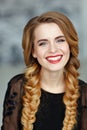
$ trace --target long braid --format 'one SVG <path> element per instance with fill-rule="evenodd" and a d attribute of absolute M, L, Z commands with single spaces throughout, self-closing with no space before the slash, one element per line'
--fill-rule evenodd
<path fill-rule="evenodd" d="M 66 91 L 64 97 L 64 102 L 66 106 L 65 118 L 63 123 L 64 125 L 63 129 L 61 130 L 72 130 L 75 124 L 76 124 L 77 108 L 77 101 L 79 97 L 79 93 L 78 80 L 79 72 L 78 74 L 77 69 L 79 66 L 79 61 L 75 58 L 71 58 L 70 64 L 68 64 L 67 69 L 67 73 L 66 71 L 65 75 Z"/>
<path fill-rule="evenodd" d="M 39 74 L 35 74 L 34 76 L 33 72 L 37 69 L 37 65 L 34 65 L 34 66 L 27 69 L 25 73 L 25 77 L 27 81 L 25 83 L 24 89 L 23 104 L 22 116 L 21 120 L 24 127 L 23 130 L 32 130 L 33 128 L 33 123 L 34 123 L 36 119 L 35 116 L 36 111 L 37 113 L 39 102 L 40 104 L 40 95 L 41 95 L 40 91 L 39 78 Z"/>

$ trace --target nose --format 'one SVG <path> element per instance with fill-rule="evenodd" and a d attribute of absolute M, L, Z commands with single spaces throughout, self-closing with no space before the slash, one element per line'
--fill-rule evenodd
<path fill-rule="evenodd" d="M 55 43 L 50 43 L 49 47 L 49 51 L 53 53 L 57 51 L 57 45 L 56 47 Z"/>

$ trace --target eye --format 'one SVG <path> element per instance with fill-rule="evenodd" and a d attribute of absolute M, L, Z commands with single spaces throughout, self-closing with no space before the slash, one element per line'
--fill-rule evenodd
<path fill-rule="evenodd" d="M 43 42 L 39 43 L 39 46 L 44 46 L 48 43 L 46 42 Z"/>
<path fill-rule="evenodd" d="M 63 38 L 59 39 L 56 40 L 57 43 L 61 43 L 65 42 L 65 39 Z"/>

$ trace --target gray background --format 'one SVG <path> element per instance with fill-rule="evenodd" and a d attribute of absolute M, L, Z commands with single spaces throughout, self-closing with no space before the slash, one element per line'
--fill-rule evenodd
<path fill-rule="evenodd" d="M 80 74 L 80 78 L 86 81 L 87 81 L 87 68 L 86 70 L 87 62 L 87 9 L 86 4 L 87 6 L 87 1 L 85 0 L 41 0 L 0 0 L 0 126 L 1 124 L 2 117 L 3 101 L 4 97 L 7 86 L 8 81 L 15 75 L 19 73 L 22 73 L 25 69 L 25 67 L 23 59 L 22 49 L 21 45 L 22 37 L 22 32 L 25 25 L 28 20 L 29 19 L 34 16 L 38 15 L 44 12 L 52 10 L 56 11 L 60 11 L 69 17 L 73 23 L 79 35 L 79 45 L 80 51 L 79 58 L 81 62 L 81 66 L 79 70 Z"/>

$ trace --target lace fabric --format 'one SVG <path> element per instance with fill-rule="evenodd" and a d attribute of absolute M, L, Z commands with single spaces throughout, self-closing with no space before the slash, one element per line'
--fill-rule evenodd
<path fill-rule="evenodd" d="M 9 83 L 8 82 L 8 87 L 6 93 L 3 106 L 3 116 L 1 130 L 22 130 L 21 119 L 22 102 L 23 88 L 24 79 L 24 75 L 22 74 L 20 74 L 11 79 Z M 78 121 L 77 125 L 74 130 L 87 130 L 87 83 L 86 83 L 83 81 L 79 80 L 80 91 L 81 95 L 79 100 L 78 103 L 78 110 L 79 116 L 77 118 L 77 123 Z M 51 97 L 52 99 L 52 96 Z"/>
<path fill-rule="evenodd" d="M 23 77 L 23 75 L 17 75 L 19 76 L 15 76 L 8 84 L 8 87 L 6 93 L 4 102 L 3 107 L 3 124 L 1 128 L 1 130 L 19 130 L 21 127 L 20 119 L 21 117 L 22 101 L 21 97 L 23 96 L 21 95 L 22 93 Z"/>

